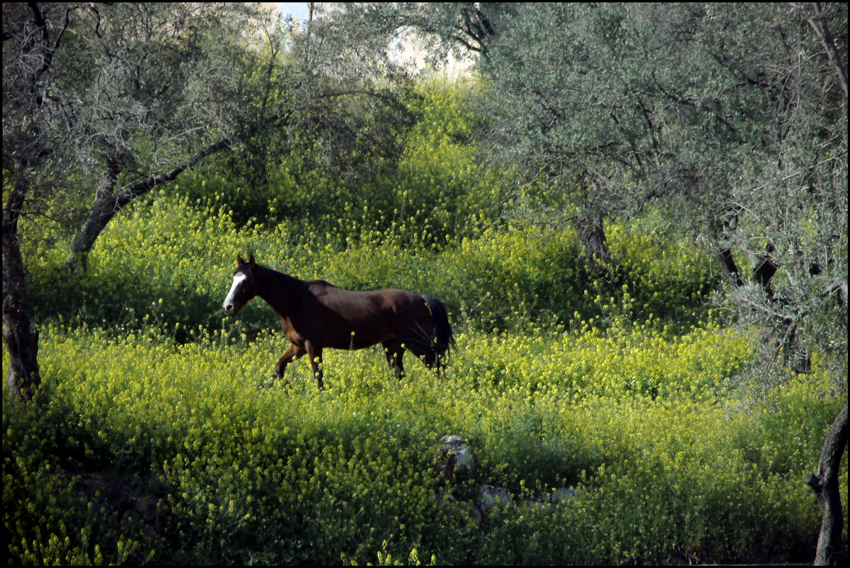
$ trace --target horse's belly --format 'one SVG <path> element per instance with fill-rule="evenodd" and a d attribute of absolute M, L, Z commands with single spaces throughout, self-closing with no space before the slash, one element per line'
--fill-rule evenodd
<path fill-rule="evenodd" d="M 370 347 L 377 344 L 392 338 L 392 334 L 384 330 L 373 329 L 371 330 L 350 331 L 342 334 L 334 334 L 326 346 L 331 348 L 356 350 Z"/>

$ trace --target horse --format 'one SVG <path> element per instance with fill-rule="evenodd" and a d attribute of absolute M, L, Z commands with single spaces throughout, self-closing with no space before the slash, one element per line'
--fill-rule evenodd
<path fill-rule="evenodd" d="M 370 347 L 379 343 L 383 346 L 388 363 L 400 380 L 404 377 L 403 356 L 406 348 L 422 360 L 428 368 L 440 372 L 451 348 L 456 346 L 445 306 L 434 296 L 416 294 L 398 289 L 367 291 L 353 291 L 341 289 L 323 280 L 304 281 L 257 264 L 252 254 L 247 263 L 238 255 L 231 288 L 224 301 L 223 308 L 226 315 L 235 316 L 248 301 L 257 296 L 264 300 L 280 318 L 282 329 L 291 344 L 275 366 L 276 375 L 282 379 L 286 366 L 294 359 L 307 355 L 319 389 L 324 389 L 321 361 L 324 348 L 353 350 Z"/>

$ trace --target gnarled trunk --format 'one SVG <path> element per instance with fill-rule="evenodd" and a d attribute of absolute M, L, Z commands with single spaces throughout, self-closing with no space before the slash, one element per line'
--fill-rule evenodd
<path fill-rule="evenodd" d="M 591 216 L 579 218 L 573 221 L 573 226 L 576 231 L 583 246 L 587 257 L 591 259 L 595 257 L 597 261 L 605 265 L 611 265 L 612 262 L 605 235 L 602 215 L 597 214 Z"/>
<path fill-rule="evenodd" d="M 14 401 L 26 401 L 30 400 L 41 381 L 37 358 L 38 342 L 38 335 L 36 327 L 30 324 L 27 308 L 27 296 L 23 262 L 18 241 L 18 221 L 25 196 L 29 187 L 25 166 L 18 166 L 15 185 L 3 209 L 2 230 L 3 292 L 2 311 L 4 322 L 4 341 L 9 354 L 10 370 L 8 378 L 11 396 Z"/>
<path fill-rule="evenodd" d="M 805 481 L 813 490 L 822 509 L 823 517 L 814 565 L 846 565 L 848 556 L 842 548 L 841 540 L 843 527 L 843 519 L 841 497 L 839 487 L 839 467 L 848 436 L 848 407 L 846 403 L 827 434 L 819 461 L 817 474 L 810 473 L 806 475 Z"/>

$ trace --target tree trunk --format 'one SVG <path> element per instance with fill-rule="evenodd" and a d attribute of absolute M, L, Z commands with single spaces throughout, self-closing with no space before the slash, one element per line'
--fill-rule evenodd
<path fill-rule="evenodd" d="M 810 473 L 806 475 L 805 481 L 814 491 L 823 513 L 823 519 L 817 546 L 815 565 L 847 565 L 847 554 L 843 551 L 841 541 L 843 526 L 843 519 L 841 497 L 839 487 L 839 469 L 842 456 L 848 437 L 848 404 L 840 411 L 825 440 L 819 462 L 817 474 Z"/>
<path fill-rule="evenodd" d="M 580 218 L 573 221 L 573 225 L 578 234 L 580 240 L 584 247 L 586 256 L 591 259 L 596 258 L 599 263 L 610 266 L 612 262 L 605 235 L 602 216 L 597 214 L 589 217 Z"/>
<path fill-rule="evenodd" d="M 113 154 L 107 157 L 107 165 L 96 193 L 93 207 L 82 228 L 73 241 L 71 247 L 71 252 L 66 261 L 66 273 L 70 275 L 76 270 L 78 263 L 85 272 L 87 266 L 86 262 L 88 253 L 92 247 L 97 237 L 117 211 L 117 204 L 114 193 L 121 172 L 120 163 L 120 156 Z"/>
<path fill-rule="evenodd" d="M 24 200 L 29 187 L 26 166 L 18 165 L 15 184 L 3 209 L 2 231 L 3 291 L 2 311 L 4 322 L 4 341 L 9 354 L 10 368 L 8 379 L 12 401 L 30 401 L 41 381 L 37 357 L 38 343 L 38 332 L 34 325 L 30 324 L 27 309 L 27 294 L 24 276 L 24 267 L 18 240 L 18 221 Z"/>
<path fill-rule="evenodd" d="M 83 226 L 72 242 L 71 251 L 66 261 L 66 274 L 73 274 L 79 266 L 84 272 L 87 268 L 87 256 L 99 235 L 119 209 L 116 198 L 111 197 L 103 199 L 97 199 Z"/>
<path fill-rule="evenodd" d="M 718 254 L 718 258 L 726 271 L 730 279 L 735 285 L 737 287 L 743 287 L 745 283 L 742 278 L 735 262 L 734 261 L 731 250 L 725 249 Z"/>
<path fill-rule="evenodd" d="M 775 249 L 772 243 L 768 243 L 767 247 L 766 254 L 758 257 L 758 261 L 753 270 L 753 277 L 755 282 L 761 287 L 764 292 L 766 297 L 770 299 L 774 298 L 774 294 L 772 289 L 771 282 L 772 278 L 779 268 L 772 262 L 770 255 Z"/>

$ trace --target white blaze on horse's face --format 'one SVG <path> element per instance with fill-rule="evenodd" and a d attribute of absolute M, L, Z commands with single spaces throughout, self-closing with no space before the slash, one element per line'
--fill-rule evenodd
<path fill-rule="evenodd" d="M 234 315 L 242 306 L 236 307 L 234 304 L 236 295 L 240 287 L 248 278 L 247 274 L 241 272 L 234 275 L 232 285 L 230 290 L 224 301 L 223 306 L 226 315 Z"/>

